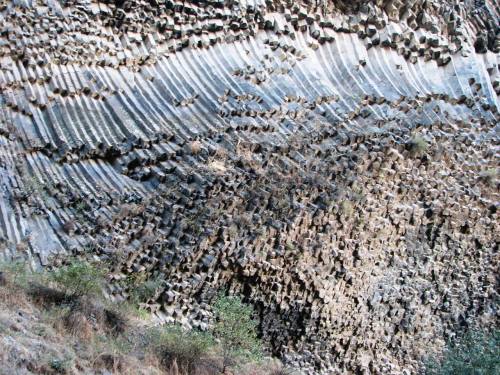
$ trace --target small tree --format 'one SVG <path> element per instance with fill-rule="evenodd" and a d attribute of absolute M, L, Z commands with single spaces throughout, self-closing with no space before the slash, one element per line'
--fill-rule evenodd
<path fill-rule="evenodd" d="M 450 342 L 444 352 L 442 359 L 431 359 L 426 365 L 426 375 L 493 375 L 500 374 L 500 331 L 495 329 L 492 333 L 476 330 L 472 330 L 456 338 L 455 342 Z"/>
<path fill-rule="evenodd" d="M 52 281 L 68 294 L 74 297 L 91 296 L 89 295 L 97 296 L 101 294 L 104 280 L 104 271 L 84 261 L 75 261 L 70 264 L 59 268 L 49 274 Z"/>
<path fill-rule="evenodd" d="M 262 345 L 257 336 L 257 323 L 252 317 L 253 311 L 252 307 L 243 303 L 240 297 L 232 296 L 227 296 L 219 295 L 213 306 L 216 318 L 216 322 L 213 329 L 213 335 L 219 340 L 222 353 L 223 365 L 223 372 L 237 360 L 253 360 L 262 358 Z"/>

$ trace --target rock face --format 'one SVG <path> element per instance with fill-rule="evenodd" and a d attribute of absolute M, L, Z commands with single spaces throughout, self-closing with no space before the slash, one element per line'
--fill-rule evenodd
<path fill-rule="evenodd" d="M 499 9 L 496 1 L 228 1 L 2 1 L 0 32 L 0 258 L 27 257 L 35 267 L 55 262 L 59 256 L 80 254 L 112 263 L 114 271 L 108 292 L 111 298 L 126 298 L 130 278 L 162 277 L 167 284 L 148 305 L 161 321 L 204 327 L 211 323 L 209 303 L 220 287 L 242 295 L 256 307 L 261 319 L 261 332 L 275 353 L 308 374 L 366 373 L 383 374 L 417 373 L 423 357 L 440 349 L 459 327 L 477 324 L 498 324 L 498 237 L 499 47 Z"/>

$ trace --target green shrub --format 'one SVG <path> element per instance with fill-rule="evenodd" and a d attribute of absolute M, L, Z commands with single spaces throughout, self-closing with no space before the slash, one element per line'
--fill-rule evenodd
<path fill-rule="evenodd" d="M 71 360 L 61 360 L 56 358 L 49 360 L 49 365 L 52 370 L 56 373 L 60 374 L 64 374 L 68 373 L 70 365 Z"/>
<path fill-rule="evenodd" d="M 422 154 L 426 152 L 429 146 L 427 142 L 422 136 L 416 135 L 410 140 L 409 145 L 410 150 L 413 154 L 417 155 Z"/>
<path fill-rule="evenodd" d="M 154 297 L 159 289 L 162 288 L 165 282 L 161 277 L 157 277 L 155 278 L 149 279 L 139 283 L 133 282 L 129 285 L 130 295 L 129 299 L 131 303 L 138 305 L 145 302 Z"/>
<path fill-rule="evenodd" d="M 184 330 L 181 326 L 174 325 L 155 328 L 150 330 L 149 334 L 149 338 L 153 345 L 154 350 L 161 360 L 164 366 L 168 368 L 175 362 L 178 366 L 180 370 L 189 373 L 193 372 L 201 362 L 209 353 L 214 345 L 213 339 L 210 334 L 195 330 Z"/>
<path fill-rule="evenodd" d="M 262 344 L 257 335 L 257 322 L 252 318 L 253 312 L 252 307 L 243 303 L 241 298 L 233 296 L 224 296 L 220 295 L 215 302 L 213 307 L 214 309 L 216 320 L 213 330 L 213 336 L 219 340 L 222 353 L 223 365 L 223 373 L 228 366 L 241 361 L 250 361 L 262 359 Z"/>
<path fill-rule="evenodd" d="M 441 359 L 432 358 L 426 365 L 426 375 L 495 375 L 500 374 L 500 331 L 495 329 L 492 333 L 476 330 L 472 330 L 462 335 L 453 342 L 449 343 L 443 354 Z"/>
<path fill-rule="evenodd" d="M 104 283 L 104 271 L 87 262 L 81 261 L 75 261 L 70 264 L 59 268 L 49 274 L 50 279 L 62 290 L 73 297 L 92 296 L 100 296 L 102 292 L 102 288 Z"/>
<path fill-rule="evenodd" d="M 0 263 L 0 270 L 11 283 L 17 286 L 24 287 L 27 285 L 30 279 L 31 271 L 26 261 L 24 260 L 18 260 L 16 261 L 8 262 L 4 262 Z"/>

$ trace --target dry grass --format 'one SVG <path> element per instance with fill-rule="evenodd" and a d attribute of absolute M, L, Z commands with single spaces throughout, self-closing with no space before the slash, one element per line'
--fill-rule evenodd
<path fill-rule="evenodd" d="M 113 222 L 119 221 L 126 217 L 136 216 L 142 214 L 144 211 L 147 205 L 146 203 L 142 204 L 134 203 L 129 203 L 131 204 L 125 203 L 127 204 L 122 204 L 118 213 L 116 213 L 113 217 Z"/>
<path fill-rule="evenodd" d="M 0 283 L 0 306 L 18 306 L 22 308 L 26 308 L 30 306 L 30 302 L 24 290 L 14 284 L 8 280 L 6 280 L 2 283 Z"/>
<path fill-rule="evenodd" d="M 64 327 L 69 334 L 73 336 L 77 337 L 83 340 L 91 340 L 94 336 L 94 330 L 92 325 L 87 317 L 81 311 L 75 310 L 70 310 L 63 318 Z"/>
<path fill-rule="evenodd" d="M 283 366 L 281 362 L 275 359 L 270 359 L 259 364 L 251 363 L 246 365 L 239 368 L 237 374 L 235 373 L 232 375 L 296 375 L 296 372 Z"/>
<path fill-rule="evenodd" d="M 217 159 L 222 160 L 226 160 L 228 156 L 228 150 L 222 147 L 217 147 L 216 151 L 215 149 L 214 157 Z"/>
<path fill-rule="evenodd" d="M 118 354 L 102 353 L 98 355 L 93 364 L 94 369 L 105 369 L 114 373 L 123 373 L 124 370 L 129 367 L 127 362 L 128 362 L 126 357 L 122 355 Z"/>
<path fill-rule="evenodd" d="M 202 145 L 200 141 L 196 140 L 194 141 L 192 141 L 189 145 L 189 149 L 192 155 L 196 155 L 200 153 L 202 149 Z"/>
<path fill-rule="evenodd" d="M 165 370 L 165 375 L 217 375 L 221 374 L 220 370 L 215 371 L 212 369 L 200 367 L 198 367 L 190 371 L 182 370 L 178 366 L 176 361 L 174 361 L 170 366 L 170 367 Z"/>
<path fill-rule="evenodd" d="M 228 153 L 226 149 L 222 147 L 217 147 L 207 161 L 206 166 L 210 172 L 220 176 L 220 175 L 224 175 L 227 171 L 228 167 L 227 167 L 226 163 L 228 159 Z"/>
<path fill-rule="evenodd" d="M 218 175 L 222 175 L 226 173 L 227 168 L 224 163 L 224 162 L 216 160 L 212 160 L 214 161 L 210 161 L 207 166 L 212 172 Z"/>
<path fill-rule="evenodd" d="M 57 322 L 54 322 L 55 325 L 63 325 L 67 332 L 84 340 L 90 340 L 96 333 L 103 332 L 112 335 L 124 333 L 127 327 L 127 320 L 125 316 L 119 312 L 105 307 L 100 301 L 87 297 L 75 297 L 59 290 L 36 283 L 30 283 L 25 290 L 23 290 L 24 295 L 28 295 L 33 303 L 47 310 L 52 310 L 59 309 L 63 314 L 57 317 Z"/>
<path fill-rule="evenodd" d="M 31 283 L 25 291 L 31 297 L 32 301 L 41 306 L 48 307 L 55 305 L 60 305 L 70 301 L 65 301 L 68 297 L 64 292 L 42 285 L 38 283 Z"/>

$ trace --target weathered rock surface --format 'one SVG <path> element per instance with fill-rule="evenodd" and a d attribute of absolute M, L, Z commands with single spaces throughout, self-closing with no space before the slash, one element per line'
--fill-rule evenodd
<path fill-rule="evenodd" d="M 498 96 L 500 92 L 498 3 L 491 1 L 272 1 L 115 1 L 2 1 L 0 31 L 0 258 L 28 257 L 36 267 L 64 254 L 83 254 L 114 263 L 115 274 L 107 292 L 115 298 L 127 297 L 126 275 L 163 276 L 167 282 L 165 288 L 149 306 L 159 319 L 204 327 L 210 323 L 209 302 L 219 288 L 226 287 L 254 304 L 262 320 L 261 331 L 276 353 L 307 373 L 362 373 L 385 374 L 417 373 L 421 357 L 440 348 L 459 326 L 498 323 Z"/>

